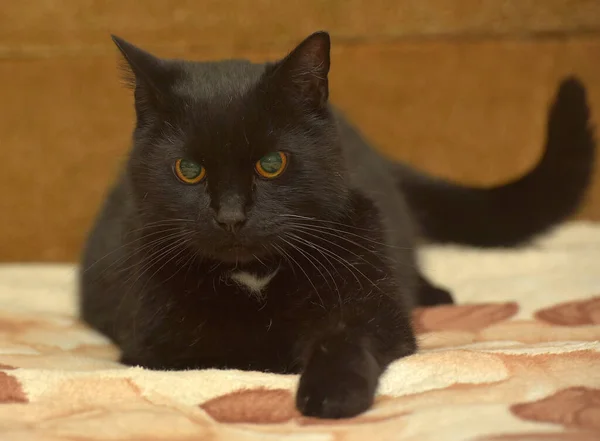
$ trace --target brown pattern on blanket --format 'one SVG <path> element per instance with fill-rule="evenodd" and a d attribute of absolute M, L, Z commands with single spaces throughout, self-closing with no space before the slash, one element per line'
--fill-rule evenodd
<path fill-rule="evenodd" d="M 513 413 L 521 418 L 528 420 L 560 424 L 573 429 L 584 429 L 596 431 L 600 434 L 600 389 L 595 389 L 583 387 L 572 387 L 560 391 L 546 398 L 534 402 L 512 405 L 511 410 Z"/>
<path fill-rule="evenodd" d="M 463 331 L 479 331 L 497 323 L 507 320 L 513 316 L 518 312 L 518 304 L 514 302 L 509 303 L 443 306 L 428 308 L 420 308 L 415 311 L 413 322 L 416 332 L 421 333 L 436 331 L 450 331 L 454 330 Z"/>
<path fill-rule="evenodd" d="M 14 377 L 4 372 L 0 372 L 0 404 L 5 403 L 24 403 L 28 401 L 22 389 L 21 385 L 18 380 Z"/>
<path fill-rule="evenodd" d="M 202 404 L 201 408 L 217 421 L 224 423 L 252 423 L 263 424 L 282 423 L 301 416 L 295 408 L 293 394 L 288 389 L 272 389 L 258 388 L 250 390 L 240 390 L 214 398 Z"/>
<path fill-rule="evenodd" d="M 552 324 L 564 326 L 575 326 L 596 325 L 600 324 L 600 295 L 586 300 L 563 303 L 541 310 L 536 313 L 536 317 L 541 320 Z"/>

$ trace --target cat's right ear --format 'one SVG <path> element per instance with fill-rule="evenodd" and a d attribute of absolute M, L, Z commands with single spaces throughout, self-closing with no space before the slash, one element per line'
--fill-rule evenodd
<path fill-rule="evenodd" d="M 167 62 L 141 49 L 119 37 L 112 35 L 112 39 L 123 56 L 124 63 L 122 65 L 124 79 L 128 85 L 134 89 L 136 111 L 140 119 L 145 118 L 149 112 L 160 114 L 167 111 L 168 105 L 168 92 L 173 81 L 173 73 Z"/>
<path fill-rule="evenodd" d="M 295 97 L 301 104 L 311 109 L 320 109 L 326 106 L 329 94 L 328 77 L 330 66 L 330 37 L 327 32 L 321 31 L 312 34 L 303 41 L 286 57 L 275 65 L 273 76 L 278 86 L 291 96 Z"/>

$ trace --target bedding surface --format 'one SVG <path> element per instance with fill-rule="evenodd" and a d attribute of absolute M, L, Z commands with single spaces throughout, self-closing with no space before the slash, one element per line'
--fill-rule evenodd
<path fill-rule="evenodd" d="M 337 441 L 369 440 L 600 441 L 600 224 L 570 223 L 520 250 L 481 250 L 451 246 L 425 247 L 420 256 L 431 280 L 452 290 L 459 305 L 415 311 L 414 320 L 422 349 L 418 354 L 393 363 L 382 380 L 376 405 L 365 414 L 351 420 L 323 421 L 301 417 L 294 409 L 293 396 L 298 377 L 249 372 L 207 370 L 203 371 L 161 372 L 125 367 L 116 362 L 119 352 L 102 337 L 77 321 L 76 268 L 72 266 L 0 265 L 0 440 L 79 440 L 250 440 Z"/>

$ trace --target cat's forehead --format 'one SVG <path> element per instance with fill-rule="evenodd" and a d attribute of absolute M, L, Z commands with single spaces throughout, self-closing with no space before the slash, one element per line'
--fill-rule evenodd
<path fill-rule="evenodd" d="M 234 157 L 242 161 L 261 156 L 270 151 L 276 146 L 278 137 L 269 128 L 267 119 L 251 113 L 240 113 L 236 110 L 229 113 L 217 113 L 206 119 L 206 115 L 199 114 L 193 120 L 192 124 L 187 125 L 185 146 L 189 153 L 205 158 L 209 157 L 216 159 L 230 158 Z M 255 116 L 249 119 L 248 116 Z"/>
<path fill-rule="evenodd" d="M 265 70 L 265 65 L 252 63 L 246 60 L 227 60 L 216 62 L 184 62 L 181 66 L 182 75 L 174 85 L 173 89 L 174 93 L 192 102 L 218 99 L 226 100 L 243 95 L 259 81 Z"/>
<path fill-rule="evenodd" d="M 242 158 L 268 152 L 272 144 L 271 117 L 265 112 L 258 95 L 253 93 L 265 70 L 265 66 L 245 61 L 230 60 L 221 62 L 189 63 L 185 65 L 181 79 L 174 88 L 174 92 L 184 99 L 185 104 L 181 108 L 183 119 L 186 123 L 184 129 L 186 137 L 186 148 L 190 153 L 220 157 L 224 155 L 236 155 Z"/>

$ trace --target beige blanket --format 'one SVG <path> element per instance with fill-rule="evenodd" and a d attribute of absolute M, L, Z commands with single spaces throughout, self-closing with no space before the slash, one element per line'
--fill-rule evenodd
<path fill-rule="evenodd" d="M 600 440 L 600 225 L 570 224 L 524 250 L 488 251 L 441 246 L 422 251 L 423 261 L 432 279 L 453 290 L 461 306 L 436 308 L 417 312 L 414 317 L 422 348 L 419 354 L 393 363 L 382 381 L 376 406 L 364 415 L 347 421 L 321 421 L 299 417 L 292 403 L 297 377 L 230 371 L 153 372 L 119 365 L 115 360 L 118 353 L 103 338 L 76 322 L 75 268 L 66 266 L 0 266 L 0 440 L 292 440 L 296 441 L 411 440 L 419 441 L 470 440 Z"/>

